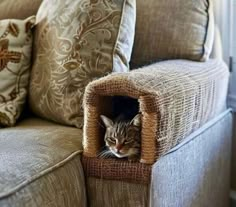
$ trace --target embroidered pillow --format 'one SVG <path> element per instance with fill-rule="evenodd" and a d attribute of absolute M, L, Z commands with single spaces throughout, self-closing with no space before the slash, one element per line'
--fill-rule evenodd
<path fill-rule="evenodd" d="M 33 112 L 42 117 L 59 123 L 81 127 L 83 118 L 82 101 L 85 88 L 87 84 L 93 80 L 106 75 L 114 71 L 119 72 L 129 70 L 129 62 L 133 43 L 135 26 L 135 16 L 136 0 L 114 0 L 110 1 L 98 0 L 44 0 L 39 9 L 36 19 L 37 24 L 34 44 L 35 54 L 30 84 L 30 105 Z"/>
<path fill-rule="evenodd" d="M 13 126 L 20 115 L 24 105 L 27 93 L 27 89 L 29 80 L 29 76 L 31 63 L 31 58 L 32 36 L 31 28 L 33 27 L 35 21 L 35 17 L 33 16 L 25 20 L 14 20 L 16 19 L 2 20 L 0 22 L 0 126 Z"/>

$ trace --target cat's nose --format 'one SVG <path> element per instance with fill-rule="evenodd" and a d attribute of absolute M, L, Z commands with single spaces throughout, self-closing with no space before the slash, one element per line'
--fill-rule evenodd
<path fill-rule="evenodd" d="M 122 145 L 121 144 L 117 144 L 116 147 L 118 153 L 121 149 L 122 147 Z"/>

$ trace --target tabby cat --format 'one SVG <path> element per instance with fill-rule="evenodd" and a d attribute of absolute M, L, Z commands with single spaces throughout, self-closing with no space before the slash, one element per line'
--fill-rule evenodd
<path fill-rule="evenodd" d="M 107 149 L 100 154 L 100 157 L 106 157 L 115 156 L 119 158 L 125 158 L 127 157 L 129 161 L 136 161 L 138 160 L 140 155 L 141 139 L 141 116 L 142 115 L 138 114 L 131 121 L 117 120 L 113 121 L 107 117 L 101 114 L 101 118 L 106 128 L 104 139 L 106 146 Z"/>

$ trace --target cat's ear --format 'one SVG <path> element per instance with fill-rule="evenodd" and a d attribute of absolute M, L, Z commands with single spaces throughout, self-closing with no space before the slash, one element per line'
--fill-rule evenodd
<path fill-rule="evenodd" d="M 108 128 L 113 126 L 113 121 L 107 117 L 103 115 L 100 116 L 103 122 L 107 129 Z"/>
<path fill-rule="evenodd" d="M 130 124 L 134 126 L 140 127 L 141 125 L 141 114 L 137 114 L 131 121 Z"/>

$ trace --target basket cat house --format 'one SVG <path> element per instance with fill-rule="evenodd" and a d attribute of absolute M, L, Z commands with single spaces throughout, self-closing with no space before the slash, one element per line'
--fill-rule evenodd
<path fill-rule="evenodd" d="M 114 73 L 91 83 L 87 86 L 84 99 L 85 120 L 84 127 L 84 156 L 96 158 L 101 149 L 104 144 L 103 140 L 104 132 L 101 126 L 100 115 L 104 114 L 109 116 L 111 112 L 111 97 L 116 96 L 124 96 L 131 97 L 138 100 L 140 111 L 142 115 L 141 152 L 140 163 L 152 164 L 159 158 L 165 154 L 192 132 L 200 127 L 210 119 L 224 110 L 226 106 L 222 102 L 218 102 L 219 98 L 226 96 L 227 90 L 227 82 L 229 74 L 226 66 L 222 68 L 222 63 L 216 60 L 210 60 L 205 63 L 194 62 L 185 60 L 172 60 L 158 63 L 126 73 Z"/>

